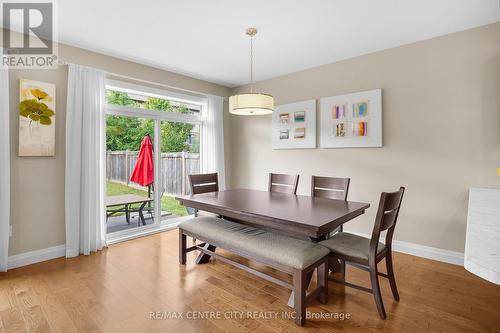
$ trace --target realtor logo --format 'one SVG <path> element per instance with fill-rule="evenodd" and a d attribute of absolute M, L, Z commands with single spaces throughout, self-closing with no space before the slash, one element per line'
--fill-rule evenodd
<path fill-rule="evenodd" d="M 2 44 L 2 54 L 1 65 L 13 68 L 31 68 L 35 69 L 46 68 L 55 68 L 57 65 L 57 57 L 55 50 L 57 46 L 55 40 L 54 5 L 53 1 L 32 2 L 2 1 L 2 19 L 3 23 Z"/>

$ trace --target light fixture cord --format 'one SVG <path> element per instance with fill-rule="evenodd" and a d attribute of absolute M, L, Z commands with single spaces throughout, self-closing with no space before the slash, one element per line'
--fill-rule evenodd
<path fill-rule="evenodd" d="M 253 92 L 253 35 L 251 35 L 251 42 L 250 61 L 251 59 L 250 67 L 250 71 L 251 83 L 250 90 L 252 94 Z"/>

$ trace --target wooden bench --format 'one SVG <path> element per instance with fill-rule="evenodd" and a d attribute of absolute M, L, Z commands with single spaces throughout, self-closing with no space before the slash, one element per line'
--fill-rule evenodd
<path fill-rule="evenodd" d="M 234 222 L 214 217 L 196 217 L 179 224 L 179 260 L 181 264 L 186 264 L 186 254 L 191 251 L 200 251 L 206 255 L 237 267 L 291 290 L 294 294 L 295 323 L 302 326 L 306 318 L 306 304 L 313 299 L 317 299 L 322 303 L 326 303 L 328 296 L 328 249 L 315 243 L 286 236 L 258 229 Z M 292 275 L 293 283 L 291 284 L 259 271 L 214 252 L 217 247 L 234 253 L 244 258 L 258 262 Z M 317 268 L 318 287 L 307 295 L 308 282 L 307 275 L 313 273 Z M 192 237 L 205 243 L 187 247 L 186 236 Z"/>

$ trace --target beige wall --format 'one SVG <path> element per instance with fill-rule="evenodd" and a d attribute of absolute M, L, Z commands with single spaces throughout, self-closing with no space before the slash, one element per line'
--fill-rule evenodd
<path fill-rule="evenodd" d="M 278 104 L 348 93 L 377 88 L 383 88 L 383 106 L 384 148 L 285 150 L 271 150 L 271 117 L 242 117 L 226 115 L 227 132 L 226 143 L 230 157 L 229 182 L 231 187 L 267 188 L 267 172 L 299 173 L 301 177 L 298 193 L 309 194 L 311 175 L 352 177 L 349 199 L 370 202 L 372 206 L 365 215 L 346 225 L 346 229 L 370 234 L 380 192 L 394 190 L 403 184 L 407 189 L 395 237 L 399 240 L 455 251 L 463 251 L 465 238 L 468 190 L 472 186 L 500 186 L 497 169 L 500 165 L 500 23 L 491 25 L 355 58 L 299 72 L 256 84 L 257 90 L 273 94 Z M 234 92 L 248 89 L 244 87 Z"/>
<path fill-rule="evenodd" d="M 67 83 L 67 66 L 62 66 L 56 70 L 9 70 L 10 79 L 11 145 L 11 223 L 14 231 L 9 243 L 9 256 L 29 251 L 65 244 L 64 205 L 65 145 L 66 89 Z M 55 157 L 18 157 L 18 124 L 19 78 L 55 83 L 56 87 L 56 152 Z M 149 67 L 80 49 L 59 44 L 59 57 L 65 61 L 95 67 L 106 71 L 162 84 L 204 93 L 227 96 L 230 92 L 227 88 L 203 81 Z"/>
<path fill-rule="evenodd" d="M 267 172 L 301 173 L 299 193 L 308 195 L 311 174 L 352 177 L 350 200 L 368 201 L 373 205 L 364 216 L 347 225 L 347 229 L 367 233 L 371 230 L 379 192 L 404 185 L 408 188 L 396 235 L 396 239 L 450 250 L 463 251 L 467 208 L 467 191 L 470 186 L 500 186 L 500 178 L 496 174 L 500 154 L 500 23 L 372 54 L 300 72 L 259 83 L 258 89 L 275 94 L 277 104 L 383 87 L 384 121 L 384 147 L 376 149 L 324 149 L 273 151 L 270 146 L 271 117 L 239 117 L 225 114 L 226 166 L 229 186 L 265 189 L 267 184 Z M 64 215 L 64 151 L 67 66 L 56 70 L 10 70 L 11 104 L 12 236 L 10 243 L 9 256 L 65 243 Z M 20 78 L 56 83 L 57 89 L 56 156 L 48 158 L 17 157 L 18 137 L 17 109 Z M 222 86 L 60 44 L 59 55 L 65 61 L 91 66 L 115 73 L 185 89 L 224 96 L 229 95 L 231 91 Z"/>

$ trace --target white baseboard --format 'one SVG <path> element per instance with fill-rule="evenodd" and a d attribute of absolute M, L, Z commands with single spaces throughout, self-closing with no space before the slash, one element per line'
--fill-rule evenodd
<path fill-rule="evenodd" d="M 56 246 L 38 250 L 23 253 L 11 256 L 9 256 L 8 261 L 8 269 L 12 269 L 28 265 L 45 261 L 66 256 L 66 248 L 64 244 Z"/>
<path fill-rule="evenodd" d="M 394 251 L 443 262 L 463 266 L 464 262 L 464 255 L 463 253 L 416 244 L 407 242 L 394 240 L 393 243 L 393 249 Z M 52 247 L 23 253 L 17 255 L 9 256 L 8 261 L 8 269 L 12 269 L 65 256 L 66 254 L 65 244 Z M 175 229 L 177 224 L 155 230 L 151 230 L 140 235 L 128 236 L 108 240 L 108 245 L 153 233 L 164 231 L 171 229 Z M 355 232 L 350 232 L 368 238 L 371 236 Z"/>
<path fill-rule="evenodd" d="M 439 261 L 452 264 L 463 266 L 464 264 L 464 253 L 458 252 L 437 248 L 431 247 L 403 241 L 393 240 L 392 247 L 394 251 L 412 255 L 425 258 Z M 349 231 L 347 232 L 355 234 L 365 237 L 369 238 L 372 236 L 370 235 Z"/>
<path fill-rule="evenodd" d="M 457 265 L 464 266 L 464 253 L 442 249 L 431 247 L 421 245 L 402 241 L 398 241 L 394 240 L 393 243 L 393 247 L 394 251 L 400 252 L 421 257 Z"/>
<path fill-rule="evenodd" d="M 67 256 L 66 255 L 66 244 L 61 245 L 14 255 L 8 257 L 8 269 L 12 269 L 49 260 Z M 162 225 L 144 230 L 139 233 L 120 234 L 120 232 L 115 233 L 115 234 L 107 239 L 107 243 L 108 245 L 152 234 L 177 228 L 177 225 L 185 219 L 184 217 L 173 220 L 170 225 Z"/>

